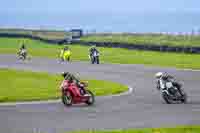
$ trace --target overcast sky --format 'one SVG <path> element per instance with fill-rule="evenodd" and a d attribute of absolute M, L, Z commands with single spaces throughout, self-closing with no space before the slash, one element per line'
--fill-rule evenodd
<path fill-rule="evenodd" d="M 188 11 L 199 10 L 200 0 L 2 0 L 0 6 L 0 12 L 2 13 L 11 12 L 23 12 L 30 13 L 34 12 L 47 13 L 72 12 L 141 12 L 162 11 L 180 11 L 180 12 L 184 11 Z"/>

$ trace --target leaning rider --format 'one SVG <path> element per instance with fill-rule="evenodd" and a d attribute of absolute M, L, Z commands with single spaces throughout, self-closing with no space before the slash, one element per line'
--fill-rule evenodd
<path fill-rule="evenodd" d="M 68 72 L 63 72 L 62 75 L 63 76 L 65 80 L 69 80 L 71 82 L 75 82 L 76 83 L 80 82 L 78 78 L 77 78 L 72 74 Z"/>
<path fill-rule="evenodd" d="M 165 84 L 167 81 L 171 81 L 173 85 L 177 87 L 177 89 L 180 89 L 181 88 L 181 84 L 179 84 L 179 83 L 175 81 L 173 76 L 166 73 L 160 72 L 159 72 L 155 74 L 155 76 L 158 80 L 159 84 L 160 87 L 157 88 L 160 89 L 158 88 L 164 89 L 165 88 Z"/>
<path fill-rule="evenodd" d="M 65 80 L 67 80 L 71 83 L 75 83 L 76 85 L 77 87 L 78 85 L 78 89 L 79 88 L 81 93 L 84 94 L 84 88 L 85 87 L 81 86 L 81 83 L 79 79 L 72 74 L 68 72 L 63 72 L 62 75 L 63 76 Z"/>
<path fill-rule="evenodd" d="M 26 52 L 26 48 L 24 43 L 23 42 L 18 53 L 20 55 L 23 51 L 26 55 L 27 53 Z"/>

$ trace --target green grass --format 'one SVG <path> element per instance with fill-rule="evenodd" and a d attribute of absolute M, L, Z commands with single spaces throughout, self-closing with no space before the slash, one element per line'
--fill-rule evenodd
<path fill-rule="evenodd" d="M 158 128 L 146 129 L 148 128 L 142 129 L 134 129 L 120 130 L 104 131 L 97 131 L 93 130 L 89 131 L 84 131 L 70 132 L 73 133 L 200 133 L 200 126 L 185 126 L 185 127 L 169 128 Z"/>
<path fill-rule="evenodd" d="M 110 63 L 131 64 L 142 64 L 154 66 L 163 66 L 181 68 L 186 68 L 199 69 L 200 67 L 200 63 L 198 60 L 200 59 L 200 55 L 198 54 L 194 54 L 172 53 L 166 53 L 145 51 L 131 50 L 124 49 L 118 48 L 106 48 L 100 47 L 99 49 L 101 53 L 101 57 L 100 58 L 103 63 Z M 31 56 L 45 57 L 52 58 L 57 58 L 59 54 L 60 50 L 63 46 L 53 45 L 44 43 L 39 41 L 31 40 L 27 40 L 26 44 Z M 20 46 L 19 41 L 20 43 L 20 39 L 16 39 L 0 38 L 0 54 L 15 54 L 19 48 Z M 88 51 L 89 47 L 87 46 L 75 45 L 70 45 L 70 48 L 72 52 L 72 61 L 89 61 L 88 56 Z"/>
<path fill-rule="evenodd" d="M 17 101 L 26 101 L 37 100 L 56 99 L 60 97 L 60 95 L 59 86 L 63 79 L 60 75 L 56 74 L 55 75 L 46 73 L 42 73 L 25 71 L 20 70 L 20 71 L 15 70 L 11 69 L 0 69 L 0 102 Z M 94 94 L 98 96 L 107 95 L 120 93 L 125 91 L 129 89 L 126 86 L 116 83 L 108 81 L 98 80 L 93 80 L 83 79 L 83 81 L 88 81 L 89 86 L 88 87 L 92 92 L 93 90 Z"/>
<path fill-rule="evenodd" d="M 88 41 L 108 42 L 122 42 L 126 43 L 135 44 L 158 45 L 178 46 L 200 46 L 200 35 L 180 35 L 176 35 L 158 34 L 107 34 L 101 35 L 103 34 L 99 34 L 95 35 L 91 35 L 87 36 L 81 38 L 81 40 Z"/>
<path fill-rule="evenodd" d="M 161 34 L 151 33 L 153 34 L 148 33 L 144 34 L 136 33 L 118 33 L 120 34 L 114 33 L 103 34 L 99 33 L 100 34 L 91 35 L 82 37 L 81 40 L 88 41 L 98 41 L 117 42 L 121 42 L 133 44 L 143 44 L 150 45 L 148 44 L 156 45 L 160 45 L 179 46 L 200 46 L 200 35 L 175 35 Z M 21 29 L 6 29 L 8 28 L 2 29 L 1 27 L 0 32 L 1 33 L 9 33 L 26 34 L 40 37 L 46 39 L 63 39 L 69 36 L 69 32 L 64 31 L 48 30 L 41 30 Z"/>

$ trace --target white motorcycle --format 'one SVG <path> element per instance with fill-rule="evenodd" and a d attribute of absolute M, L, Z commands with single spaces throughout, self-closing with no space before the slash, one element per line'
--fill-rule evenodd
<path fill-rule="evenodd" d="M 173 79 L 169 78 L 171 79 L 168 79 L 164 81 L 163 79 L 159 79 L 157 82 L 157 89 L 161 91 L 161 94 L 163 98 L 167 104 L 178 103 L 186 103 L 187 101 L 187 96 L 186 94 L 181 87 L 183 86 L 179 83 L 173 81 Z"/>
<path fill-rule="evenodd" d="M 22 50 L 18 53 L 18 58 L 19 60 L 23 60 L 24 61 L 27 57 L 27 50 L 24 49 Z"/>

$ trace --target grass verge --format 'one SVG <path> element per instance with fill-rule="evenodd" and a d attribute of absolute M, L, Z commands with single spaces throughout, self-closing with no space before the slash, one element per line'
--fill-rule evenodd
<path fill-rule="evenodd" d="M 0 82 L 1 86 L 0 91 L 0 102 L 19 101 L 43 100 L 50 99 L 56 99 L 60 97 L 60 95 L 59 86 L 63 79 L 60 75 L 52 75 L 47 73 L 43 73 L 24 71 L 21 70 L 19 71 L 11 69 L 0 69 Z M 116 83 L 108 81 L 98 80 L 87 80 L 89 84 L 89 89 L 94 92 L 94 94 L 98 96 L 114 94 L 120 93 L 129 89 L 126 86 Z"/>
<path fill-rule="evenodd" d="M 142 64 L 154 66 L 163 66 L 181 68 L 185 68 L 200 69 L 200 63 L 198 60 L 200 59 L 200 55 L 198 54 L 168 53 L 154 52 L 146 51 L 130 50 L 118 48 L 106 48 L 100 47 L 99 49 L 101 53 L 100 59 L 101 63 L 110 63 L 131 64 Z M 59 54 L 60 50 L 64 46 L 53 45 L 33 40 L 26 40 L 26 45 L 31 56 L 45 57 L 52 58 L 57 58 Z M 0 54 L 16 54 L 16 53 L 20 46 L 20 39 L 12 38 L 14 39 L 4 38 L 0 38 Z M 70 48 L 72 52 L 72 61 L 89 61 L 88 56 L 88 51 L 89 47 L 87 46 L 75 45 L 70 45 Z"/>
<path fill-rule="evenodd" d="M 142 129 L 134 129 L 120 130 L 104 131 L 97 131 L 93 130 L 89 131 L 85 131 L 69 132 L 72 133 L 200 133 L 200 126 L 185 126 L 185 127 L 169 128 L 156 128 L 146 129 L 148 128 Z"/>
<path fill-rule="evenodd" d="M 81 40 L 90 41 L 99 41 L 104 42 L 102 41 L 113 42 L 120 42 L 134 44 L 143 44 L 150 45 L 148 44 L 155 45 L 160 45 L 179 46 L 200 46 L 200 35 L 184 34 L 186 35 L 181 34 L 175 35 L 170 34 L 146 33 L 111 33 L 103 34 L 99 33 L 97 34 L 91 35 L 82 37 Z M 41 30 L 21 29 L 8 29 L 4 28 L 6 29 L 0 29 L 0 33 L 9 33 L 26 34 L 40 37 L 46 39 L 63 39 L 69 36 L 69 32 L 64 31 L 48 30 Z"/>
<path fill-rule="evenodd" d="M 97 35 L 91 35 L 80 38 L 84 41 L 88 41 L 107 42 L 118 42 L 134 44 L 150 45 L 159 45 L 178 46 L 200 46 L 200 35 L 176 35 L 158 34 L 95 34 Z"/>

